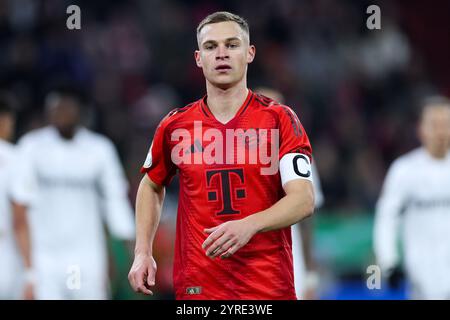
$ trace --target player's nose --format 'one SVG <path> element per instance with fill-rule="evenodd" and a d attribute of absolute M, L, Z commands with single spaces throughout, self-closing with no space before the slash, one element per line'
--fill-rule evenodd
<path fill-rule="evenodd" d="M 224 45 L 220 45 L 217 47 L 216 56 L 216 60 L 221 60 L 229 58 L 228 51 L 227 47 Z"/>

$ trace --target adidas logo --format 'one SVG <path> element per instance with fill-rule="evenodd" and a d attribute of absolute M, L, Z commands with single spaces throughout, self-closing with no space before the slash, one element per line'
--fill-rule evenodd
<path fill-rule="evenodd" d="M 203 152 L 204 150 L 204 149 L 201 143 L 197 138 L 193 143 L 190 148 L 186 149 L 185 154 L 192 154 L 198 152 Z"/>

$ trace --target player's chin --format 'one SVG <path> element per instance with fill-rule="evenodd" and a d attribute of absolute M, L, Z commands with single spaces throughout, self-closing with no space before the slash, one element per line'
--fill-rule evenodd
<path fill-rule="evenodd" d="M 216 77 L 213 79 L 212 79 L 211 83 L 215 86 L 222 89 L 227 89 L 234 86 L 235 85 L 237 81 L 232 77 L 229 77 L 223 76 L 221 77 Z"/>

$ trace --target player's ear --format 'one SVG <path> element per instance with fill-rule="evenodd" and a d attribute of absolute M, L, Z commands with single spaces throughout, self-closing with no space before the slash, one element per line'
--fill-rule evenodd
<path fill-rule="evenodd" d="M 201 68 L 202 66 L 200 55 L 200 51 L 198 50 L 197 49 L 194 53 L 194 56 L 197 66 Z"/>
<path fill-rule="evenodd" d="M 247 63 L 251 63 L 254 59 L 256 53 L 256 49 L 254 45 L 249 45 L 247 55 Z"/>

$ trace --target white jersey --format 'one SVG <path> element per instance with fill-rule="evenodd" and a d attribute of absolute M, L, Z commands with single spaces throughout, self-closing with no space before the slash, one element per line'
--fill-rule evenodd
<path fill-rule="evenodd" d="M 0 271 L 0 299 L 13 299 L 18 298 L 20 278 L 21 270 L 23 267 L 22 262 L 15 239 L 13 224 L 13 213 L 11 209 L 11 201 L 13 192 L 14 172 L 14 165 L 16 161 L 16 153 L 13 145 L 0 139 Z"/>
<path fill-rule="evenodd" d="M 103 222 L 105 221 L 112 235 L 122 239 L 134 239 L 134 223 L 131 205 L 127 198 L 128 186 L 119 160 L 113 144 L 105 137 L 94 133 L 84 128 L 80 128 L 71 140 L 64 140 L 53 126 L 29 132 L 19 141 L 22 195 L 29 195 L 31 204 L 29 216 L 34 264 L 41 278 L 55 279 L 59 276 L 63 286 L 70 270 L 80 271 L 82 279 L 95 282 L 97 278 L 106 283 L 107 269 L 107 255 Z M 42 296 L 51 297 L 51 293 Z M 86 282 L 85 287 L 90 285 Z"/>
<path fill-rule="evenodd" d="M 424 148 L 419 148 L 397 159 L 389 169 L 383 188 L 381 196 L 377 204 L 374 231 L 374 246 L 377 262 L 383 272 L 395 266 L 399 260 L 397 236 L 401 233 L 406 271 L 411 282 L 413 298 L 423 298 L 450 299 L 450 154 L 444 159 L 434 159 Z"/>

